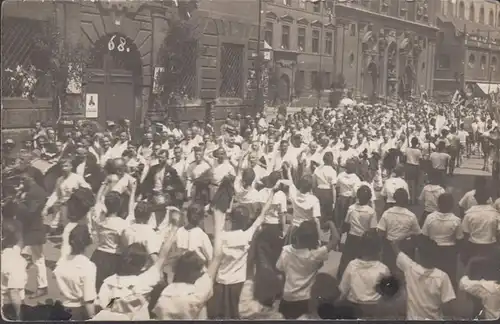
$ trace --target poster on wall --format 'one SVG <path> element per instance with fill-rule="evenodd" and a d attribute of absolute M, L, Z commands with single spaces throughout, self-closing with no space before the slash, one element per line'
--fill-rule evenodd
<path fill-rule="evenodd" d="M 85 117 L 88 118 L 97 118 L 98 116 L 98 94 L 94 93 L 87 93 L 86 96 Z"/>

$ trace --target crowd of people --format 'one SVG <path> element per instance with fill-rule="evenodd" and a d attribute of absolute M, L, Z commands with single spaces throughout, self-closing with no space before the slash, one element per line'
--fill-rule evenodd
<path fill-rule="evenodd" d="M 160 123 L 147 122 L 131 136 L 130 121 L 108 122 L 104 130 L 87 121 L 77 122 L 70 131 L 57 132 L 38 123 L 31 138 L 19 147 L 9 138 L 3 143 L 2 252 L 2 312 L 7 319 L 22 319 L 25 298 L 40 298 L 49 293 L 44 248 L 47 238 L 61 236 L 60 256 L 53 271 L 63 307 L 71 311 L 72 320 L 283 319 L 355 318 L 434 319 L 455 318 L 453 305 L 458 290 L 465 291 L 474 303 L 472 318 L 498 319 L 500 315 L 500 181 L 499 127 L 484 107 L 472 106 L 451 109 L 431 103 L 358 104 L 347 95 L 336 109 L 313 109 L 270 119 L 258 113 L 255 117 L 230 116 L 216 133 L 214 123 L 193 122 L 183 130 L 170 119 Z M 492 177 L 476 177 L 474 188 L 456 202 L 446 185 L 466 156 L 484 155 L 484 170 L 492 166 Z M 32 265 L 36 270 L 37 290 L 25 297 L 27 270 Z M 341 251 L 340 263 L 336 273 L 320 271 L 331 256 Z M 404 309 L 397 309 L 391 303 L 402 294 L 406 302 Z M 420 203 L 425 211 L 417 216 L 411 209 Z M 458 271 L 458 264 L 465 266 L 465 271 Z"/>

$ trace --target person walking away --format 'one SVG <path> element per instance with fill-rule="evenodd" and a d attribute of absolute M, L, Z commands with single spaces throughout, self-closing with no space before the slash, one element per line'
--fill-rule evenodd
<path fill-rule="evenodd" d="M 392 242 L 392 247 L 396 256 L 396 265 L 404 274 L 407 297 L 407 309 L 406 320 L 442 320 L 446 318 L 450 315 L 451 304 L 456 298 L 454 290 L 448 275 L 434 266 L 436 243 L 424 236 L 420 236 L 418 243 L 418 247 L 420 254 L 419 263 L 416 262 L 400 249 L 400 241 L 396 241 Z"/>
<path fill-rule="evenodd" d="M 424 223 L 428 215 L 438 210 L 438 199 L 441 194 L 445 193 L 445 189 L 441 185 L 442 182 L 441 179 L 442 174 L 434 171 L 430 175 L 430 183 L 424 186 L 420 195 L 419 199 L 422 203 L 424 207 L 423 213 L 419 220 L 419 224 L 421 227 Z"/>
<path fill-rule="evenodd" d="M 448 151 L 450 156 L 450 160 L 448 164 L 448 173 L 451 177 L 452 174 L 453 176 L 454 170 L 459 160 L 460 150 L 460 139 L 458 136 L 457 130 L 455 126 L 450 127 L 450 133 L 448 134 L 447 139 L 449 144 L 448 147 Z"/>
<path fill-rule="evenodd" d="M 487 177 L 481 176 L 476 176 L 474 180 L 474 189 L 467 192 L 463 196 L 458 203 L 460 211 L 459 217 L 462 218 L 464 217 L 466 211 L 472 207 L 478 205 L 478 204 L 475 198 L 476 190 L 484 191 L 482 190 L 488 190 L 488 186 Z M 488 198 L 488 203 L 492 203 L 492 198 Z"/>
<path fill-rule="evenodd" d="M 382 260 L 389 268 L 394 275 L 396 268 L 396 256 L 391 247 L 391 242 L 397 241 L 401 241 L 401 249 L 409 256 L 414 257 L 415 249 L 415 236 L 421 235 L 421 230 L 416 215 L 408 209 L 408 195 L 405 189 L 399 187 L 394 194 L 395 205 L 384 212 L 377 226 L 377 228 L 383 240 Z"/>
<path fill-rule="evenodd" d="M 356 175 L 356 161 L 353 159 L 349 159 L 346 163 L 345 167 L 346 171 L 342 172 L 338 175 L 337 182 L 337 199 L 335 209 L 335 224 L 337 228 L 342 228 L 344 222 L 346 217 L 349 206 L 355 203 L 356 192 L 361 183 L 361 179 Z"/>
<path fill-rule="evenodd" d="M 372 193 L 369 187 L 365 186 L 361 186 L 357 191 L 357 202 L 349 207 L 344 225 L 341 233 L 348 232 L 337 272 L 337 278 L 342 278 L 343 273 L 349 262 L 358 257 L 361 246 L 362 237 L 369 230 L 377 227 L 377 218 L 375 210 L 370 205 L 371 197 Z"/>
<path fill-rule="evenodd" d="M 308 220 L 301 223 L 295 234 L 295 242 L 290 245 L 284 246 L 276 265 L 277 269 L 284 273 L 285 281 L 283 296 L 279 308 L 280 313 L 287 319 L 296 319 L 305 314 L 309 314 L 309 301 L 311 294 L 311 288 L 315 280 L 316 275 L 323 264 L 328 258 L 329 252 L 339 243 L 339 236 L 337 231 L 333 222 L 327 222 L 331 232 L 329 244 L 319 247 L 318 246 L 319 237 L 314 220 Z"/>
<path fill-rule="evenodd" d="M 436 258 L 434 263 L 437 268 L 447 273 L 454 288 L 457 288 L 457 272 L 458 248 L 464 236 L 462 230 L 460 218 L 453 214 L 454 201 L 452 195 L 448 193 L 442 193 L 438 199 L 438 210 L 430 214 L 425 221 L 422 227 L 422 234 L 433 240 L 436 244 L 436 249 L 435 254 Z"/>
<path fill-rule="evenodd" d="M 465 130 L 464 123 L 462 123 L 458 132 L 457 135 L 459 139 L 460 143 L 457 165 L 458 168 L 462 164 L 464 155 L 466 155 L 468 159 L 470 157 L 469 152 L 469 134 L 470 133 Z"/>
<path fill-rule="evenodd" d="M 390 177 L 385 181 L 381 192 L 381 196 L 385 198 L 385 203 L 384 210 L 387 210 L 395 205 L 395 199 L 394 194 L 398 189 L 402 189 L 406 192 L 408 197 L 407 200 L 409 200 L 409 192 L 408 185 L 404 179 L 403 180 L 404 168 L 402 165 L 398 165 L 394 170 Z"/>
<path fill-rule="evenodd" d="M 497 242 L 497 238 L 500 234 L 500 213 L 488 202 L 491 196 L 487 188 L 476 190 L 474 197 L 479 204 L 468 209 L 465 214 L 462 224 L 462 228 L 464 233 L 464 245 L 461 254 L 463 263 L 467 264 L 472 257 L 482 255 L 488 255 L 496 248 Z"/>
<path fill-rule="evenodd" d="M 389 305 L 384 305 L 384 298 L 378 288 L 382 281 L 390 277 L 390 273 L 389 269 L 386 265 L 379 261 L 381 249 L 381 245 L 380 238 L 374 228 L 364 233 L 359 242 L 360 253 L 356 258 L 349 262 L 340 282 L 339 287 L 341 294 L 339 299 L 347 302 L 347 304 L 353 308 L 357 318 L 364 319 L 380 319 L 385 317 L 384 309 Z"/>
<path fill-rule="evenodd" d="M 446 143 L 443 141 L 439 141 L 437 145 L 437 151 L 431 153 L 430 158 L 432 168 L 436 173 L 440 173 L 441 185 L 445 187 L 446 171 L 450 162 L 451 156 L 445 152 L 446 147 Z"/>
<path fill-rule="evenodd" d="M 420 161 L 422 158 L 422 151 L 418 148 L 419 142 L 418 138 L 414 137 L 411 140 L 411 147 L 407 148 L 405 152 L 406 160 L 406 171 L 405 178 L 409 188 L 410 198 L 410 204 L 416 204 L 417 200 L 419 184 L 420 167 Z"/>

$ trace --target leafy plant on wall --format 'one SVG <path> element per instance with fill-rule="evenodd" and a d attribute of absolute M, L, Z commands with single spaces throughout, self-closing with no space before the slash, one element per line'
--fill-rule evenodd
<path fill-rule="evenodd" d="M 63 111 L 68 104 L 68 94 L 74 94 L 81 95 L 85 68 L 90 58 L 90 51 L 80 44 L 70 44 L 65 37 L 62 28 L 58 27 L 55 19 L 45 24 L 41 33 L 39 33 L 35 40 L 35 66 L 44 66 L 50 78 L 51 86 L 52 90 L 53 106 L 57 113 L 58 120 L 62 117 Z"/>

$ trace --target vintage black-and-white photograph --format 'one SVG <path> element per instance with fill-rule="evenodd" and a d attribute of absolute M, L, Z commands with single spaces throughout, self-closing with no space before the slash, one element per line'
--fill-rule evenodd
<path fill-rule="evenodd" d="M 7 0 L 1 5 L 1 190 L 1 313 L 4 320 L 30 321 L 139 320 L 304 320 L 327 319 L 445 320 L 500 319 L 500 1 L 490 0 L 153 0 Z"/>

